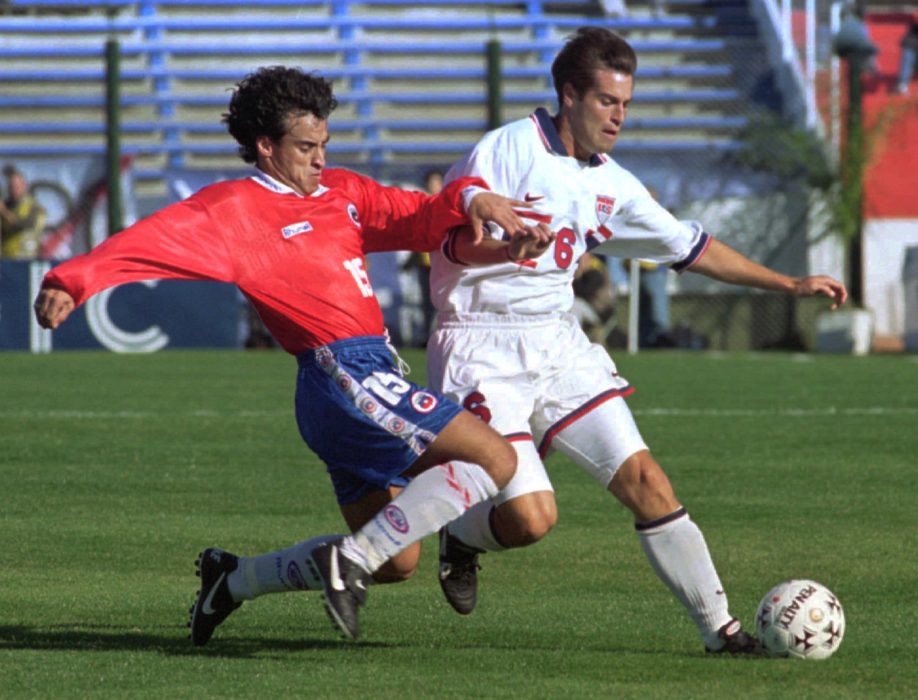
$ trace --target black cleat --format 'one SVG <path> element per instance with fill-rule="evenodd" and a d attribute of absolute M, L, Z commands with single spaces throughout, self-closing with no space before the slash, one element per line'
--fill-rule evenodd
<path fill-rule="evenodd" d="M 313 573 L 323 584 L 325 608 L 334 625 L 347 639 L 356 639 L 359 631 L 358 618 L 359 607 L 365 604 L 370 576 L 361 566 L 344 555 L 340 548 L 343 538 L 328 542 L 312 550 L 308 563 Z"/>
<path fill-rule="evenodd" d="M 215 629 L 235 610 L 240 606 L 242 602 L 235 602 L 230 594 L 227 579 L 228 574 L 238 567 L 238 558 L 234 555 L 217 548 L 209 548 L 201 552 L 196 563 L 198 568 L 197 573 L 200 578 L 200 589 L 197 593 L 195 602 L 190 609 L 191 616 L 188 624 L 190 628 L 190 638 L 195 646 L 203 646 L 209 641 Z"/>
<path fill-rule="evenodd" d="M 467 545 L 448 533 L 447 528 L 443 527 L 439 532 L 440 545 L 439 556 L 439 581 L 443 592 L 447 600 L 457 613 L 464 615 L 470 614 L 475 608 L 477 603 L 477 571 L 481 568 L 478 562 L 480 551 Z"/>
<path fill-rule="evenodd" d="M 718 630 L 718 636 L 725 642 L 721 648 L 714 650 L 706 647 L 706 653 L 717 654 L 745 655 L 756 656 L 765 656 L 765 652 L 759 640 L 754 636 L 749 634 L 742 629 L 740 621 L 734 618 Z"/>

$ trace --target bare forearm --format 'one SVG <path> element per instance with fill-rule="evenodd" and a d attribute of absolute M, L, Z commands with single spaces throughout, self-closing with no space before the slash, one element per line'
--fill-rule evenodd
<path fill-rule="evenodd" d="M 511 235 L 510 241 L 505 241 L 487 238 L 477 242 L 474 230 L 470 226 L 454 230 L 450 235 L 452 239 L 452 252 L 456 259 L 465 265 L 486 265 L 535 259 L 544 253 L 554 240 L 554 234 L 544 223 L 536 226 L 525 226 Z"/>
<path fill-rule="evenodd" d="M 720 241 L 713 239 L 707 251 L 689 270 L 726 283 L 752 287 L 791 294 L 795 293 L 799 280 L 770 269 L 755 262 Z"/>
<path fill-rule="evenodd" d="M 476 244 L 472 241 L 472 235 L 458 235 L 455 240 L 455 253 L 457 258 L 467 265 L 483 265 L 505 263 L 512 260 L 509 243 L 492 239 L 485 239 Z"/>
<path fill-rule="evenodd" d="M 727 283 L 753 287 L 800 296 L 824 296 L 832 300 L 831 309 L 836 309 L 847 300 L 847 291 L 844 284 L 826 275 L 814 275 L 800 278 L 788 276 L 756 263 L 728 246 L 713 239 L 710 246 L 703 256 L 692 266 L 690 270 Z"/>

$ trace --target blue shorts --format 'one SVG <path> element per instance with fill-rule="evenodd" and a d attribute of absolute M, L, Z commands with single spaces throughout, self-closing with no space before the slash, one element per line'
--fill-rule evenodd
<path fill-rule="evenodd" d="M 402 475 L 419 457 L 450 421 L 464 409 L 439 393 L 408 381 L 400 375 L 383 337 L 365 336 L 341 340 L 300 354 L 297 358 L 299 366 L 296 395 L 296 418 L 301 435 L 307 444 L 326 464 L 339 504 L 351 503 L 370 491 L 409 483 Z"/>

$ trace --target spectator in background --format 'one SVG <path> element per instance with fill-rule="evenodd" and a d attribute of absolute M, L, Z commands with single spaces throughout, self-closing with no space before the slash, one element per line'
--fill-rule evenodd
<path fill-rule="evenodd" d="M 414 252 L 408 257 L 403 266 L 404 270 L 414 269 L 421 294 L 421 304 L 423 316 L 423 334 L 417 345 L 421 347 L 425 346 L 432 327 L 435 313 L 431 298 L 430 281 L 430 257 L 428 252 Z M 436 168 L 426 172 L 423 178 L 423 188 L 426 193 L 432 195 L 439 194 L 444 185 L 444 173 Z"/>
<path fill-rule="evenodd" d="M 46 218 L 46 211 L 35 199 L 30 192 L 28 183 L 24 175 L 14 165 L 6 165 L 2 170 L 7 182 L 6 198 L 0 204 L 0 257 L 16 259 L 29 259 L 37 257 L 39 253 L 42 234 Z"/>
<path fill-rule="evenodd" d="M 918 66 L 918 20 L 912 19 L 909 28 L 901 40 L 901 51 L 899 73 L 897 87 L 897 93 L 905 95 L 909 93 L 909 84 Z"/>
<path fill-rule="evenodd" d="M 669 296 L 667 285 L 669 267 L 654 262 L 641 260 L 636 262 L 640 264 L 639 337 L 639 347 L 660 348 L 673 347 L 675 344 L 670 331 Z"/>
<path fill-rule="evenodd" d="M 571 312 L 577 317 L 581 327 L 591 341 L 609 347 L 624 346 L 626 340 L 616 328 L 615 310 L 616 304 L 616 293 L 602 257 L 586 253 L 579 259 L 573 283 L 575 299 Z M 617 337 L 611 337 L 614 331 Z"/>
<path fill-rule="evenodd" d="M 424 188 L 427 193 L 433 195 L 439 194 L 444 185 L 444 175 L 442 171 L 434 169 L 427 172 L 424 177 Z"/>

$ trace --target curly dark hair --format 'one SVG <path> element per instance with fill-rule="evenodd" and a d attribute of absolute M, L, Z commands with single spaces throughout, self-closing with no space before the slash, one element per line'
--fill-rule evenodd
<path fill-rule="evenodd" d="M 581 27 L 567 42 L 555 58 L 551 70 L 554 85 L 560 106 L 563 98 L 563 86 L 568 83 L 572 85 L 579 98 L 593 86 L 595 69 L 603 69 L 617 71 L 633 77 L 637 69 L 637 57 L 633 49 L 627 41 L 610 30 L 598 27 Z"/>
<path fill-rule="evenodd" d="M 237 84 L 229 103 L 227 112 L 223 114 L 222 122 L 226 124 L 229 132 L 239 145 L 239 155 L 246 163 L 255 163 L 257 154 L 256 139 L 261 136 L 267 136 L 274 141 L 280 140 L 287 131 L 290 119 L 310 113 L 324 121 L 337 106 L 337 101 L 333 94 L 331 83 L 320 77 L 295 68 L 280 66 L 262 67 L 249 75 Z"/>

